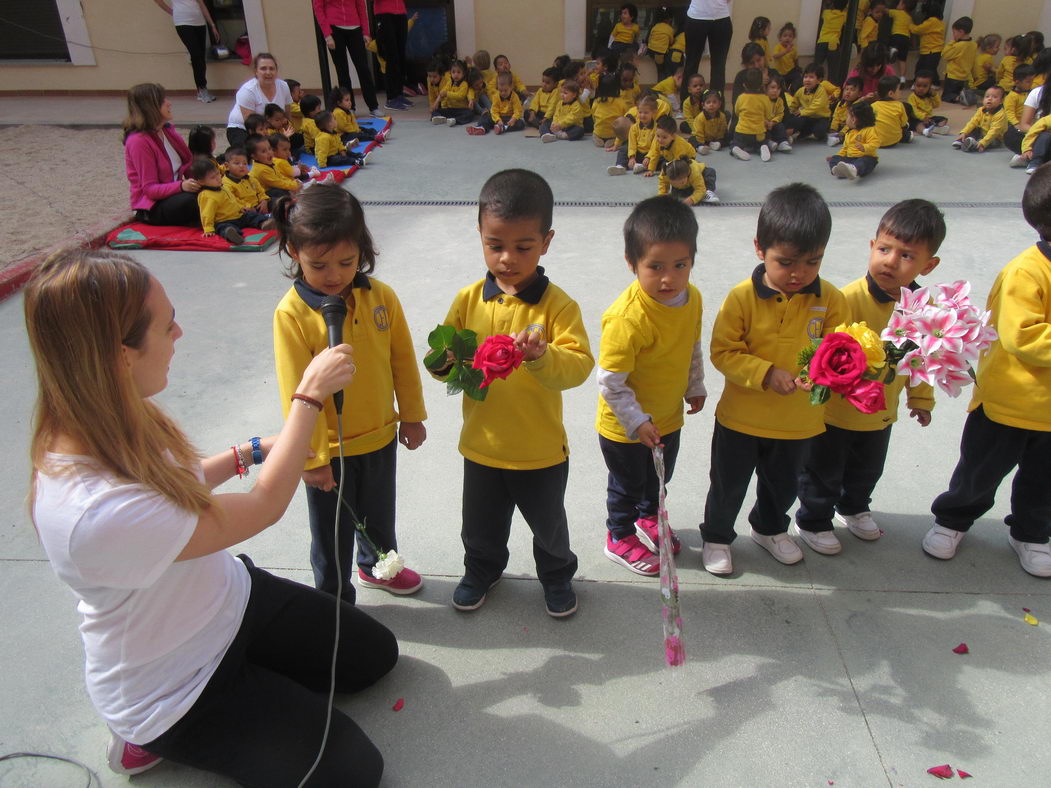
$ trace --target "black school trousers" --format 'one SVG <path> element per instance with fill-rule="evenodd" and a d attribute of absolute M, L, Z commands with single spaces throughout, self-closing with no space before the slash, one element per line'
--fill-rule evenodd
<path fill-rule="evenodd" d="M 206 69 L 207 35 L 207 27 L 203 25 L 176 25 L 175 28 L 190 57 L 195 85 L 198 90 L 207 89 Z"/>
<path fill-rule="evenodd" d="M 659 482 L 653 461 L 652 450 L 641 443 L 624 443 L 611 440 L 599 435 L 599 445 L 608 471 L 607 488 L 607 530 L 616 541 L 635 533 L 635 523 L 640 518 L 657 516 L 659 501 Z M 681 429 L 660 437 L 663 446 L 666 486 L 672 477 L 680 444 Z"/>

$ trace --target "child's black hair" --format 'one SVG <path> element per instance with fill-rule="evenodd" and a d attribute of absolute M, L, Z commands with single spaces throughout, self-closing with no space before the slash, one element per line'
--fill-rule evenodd
<path fill-rule="evenodd" d="M 771 24 L 770 19 L 764 16 L 758 16 L 754 18 L 749 31 L 748 38 L 751 40 L 760 39 L 765 37 L 763 31 L 770 28 Z"/>
<path fill-rule="evenodd" d="M 701 96 L 701 101 L 702 105 L 711 97 L 715 97 L 719 99 L 720 112 L 725 104 L 722 94 L 718 91 L 711 89 L 704 91 Z"/>
<path fill-rule="evenodd" d="M 298 252 L 308 248 L 316 254 L 324 254 L 338 244 L 350 241 L 358 247 L 358 272 L 369 274 L 374 270 L 377 255 L 371 235 L 366 225 L 363 208 L 357 199 L 348 191 L 335 184 L 320 183 L 296 195 L 283 196 L 274 201 L 272 215 L 279 238 L 279 253 L 291 256 L 293 251 Z M 286 271 L 287 276 L 294 279 L 302 277 L 302 267 L 292 258 Z"/>
<path fill-rule="evenodd" d="M 677 159 L 668 163 L 665 169 L 664 173 L 667 179 L 674 182 L 689 177 L 691 166 L 691 162 L 684 159 Z"/>
<path fill-rule="evenodd" d="M 620 93 L 620 80 L 618 75 L 614 73 L 605 73 L 600 76 L 596 89 L 595 100 L 611 100 L 619 97 Z"/>
<path fill-rule="evenodd" d="M 671 114 L 666 114 L 656 119 L 656 128 L 664 131 L 670 134 L 676 134 L 678 128 L 674 118 Z"/>
<path fill-rule="evenodd" d="M 1018 64 L 1014 70 L 1013 75 L 1015 83 L 1018 83 L 1036 75 L 1036 70 L 1033 65 L 1027 64 Z"/>
<path fill-rule="evenodd" d="M 190 171 L 191 178 L 198 181 L 209 175 L 212 171 L 218 171 L 218 166 L 209 156 L 195 156 L 191 162 Z"/>
<path fill-rule="evenodd" d="M 510 64 L 509 58 L 503 54 L 498 54 L 492 59 L 492 63 L 494 70 L 496 67 L 496 62 L 502 59 L 507 61 L 509 66 Z"/>
<path fill-rule="evenodd" d="M 760 69 L 754 68 L 749 68 L 744 70 L 742 81 L 743 90 L 747 93 L 760 93 L 763 89 L 763 73 Z"/>
<path fill-rule="evenodd" d="M 848 77 L 844 82 L 844 87 L 851 86 L 856 87 L 860 92 L 864 86 L 864 80 L 860 76 Z"/>
<path fill-rule="evenodd" d="M 317 95 L 308 94 L 301 99 L 300 106 L 301 111 L 305 117 L 312 117 L 313 113 L 321 109 L 322 104 L 320 99 Z"/>
<path fill-rule="evenodd" d="M 1041 50 L 1036 54 L 1035 58 L 1031 64 L 1035 74 L 1041 74 L 1048 75 L 1051 71 L 1051 48 L 1046 48 Z"/>
<path fill-rule="evenodd" d="M 447 70 L 447 63 L 441 58 L 435 55 L 428 63 L 426 69 L 426 73 L 435 73 L 441 75 Z"/>
<path fill-rule="evenodd" d="M 192 128 L 188 135 L 187 144 L 191 154 L 211 157 L 213 154 L 216 136 L 214 129 L 208 126 L 203 125 L 199 125 Z"/>
<path fill-rule="evenodd" d="M 551 80 L 556 83 L 561 77 L 561 73 L 558 68 L 553 66 L 546 69 L 542 72 L 542 76 Z"/>
<path fill-rule="evenodd" d="M 865 128 L 870 127 L 875 125 L 875 112 L 872 106 L 871 102 L 859 100 L 850 105 L 847 112 L 855 118 L 855 124 L 854 128 L 859 130 Z"/>
<path fill-rule="evenodd" d="M 618 69 L 618 73 L 622 76 L 626 73 L 632 73 L 637 74 L 638 69 L 634 63 L 628 62 L 622 62 Z"/>
<path fill-rule="evenodd" d="M 809 63 L 803 68 L 802 72 L 804 75 L 809 74 L 816 75 L 819 81 L 825 79 L 825 70 L 822 64 L 814 63 Z"/>
<path fill-rule="evenodd" d="M 875 67 L 885 68 L 889 61 L 889 55 L 887 47 L 884 44 L 877 41 L 870 42 L 861 52 L 858 66 L 859 72 L 863 72 Z"/>
<path fill-rule="evenodd" d="M 622 4 L 619 9 L 620 11 L 627 10 L 631 19 L 633 22 L 637 21 L 638 15 L 638 9 L 636 5 L 629 3 L 625 4 Z"/>
<path fill-rule="evenodd" d="M 973 27 L 973 21 L 969 16 L 964 16 L 959 18 L 952 23 L 952 29 L 962 31 L 966 36 L 971 34 Z"/>
<path fill-rule="evenodd" d="M 741 54 L 742 66 L 748 67 L 754 58 L 758 56 L 765 56 L 762 46 L 753 42 L 749 42 L 743 46 Z"/>
<path fill-rule="evenodd" d="M 759 247 L 763 252 L 778 244 L 785 244 L 800 253 L 816 252 L 823 249 L 827 244 L 831 231 L 831 216 L 827 204 L 815 188 L 807 184 L 796 182 L 779 187 L 768 194 L 760 211 L 757 226 L 756 239 Z"/>
<path fill-rule="evenodd" d="M 558 69 L 560 76 L 564 73 L 565 69 L 570 63 L 572 60 L 568 54 L 562 54 L 553 59 L 552 68 Z"/>
<path fill-rule="evenodd" d="M 900 79 L 896 76 L 887 75 L 880 78 L 877 83 L 877 95 L 880 100 L 884 100 L 893 92 L 897 90 L 900 84 Z"/>
<path fill-rule="evenodd" d="M 848 4 L 849 0 L 832 0 L 831 7 L 838 11 L 842 11 L 845 10 Z"/>
<path fill-rule="evenodd" d="M 452 69 L 457 66 L 461 71 L 465 80 L 467 73 L 467 67 L 465 62 L 460 59 L 453 59 L 449 65 L 449 75 L 450 81 L 454 84 L 461 84 L 454 81 L 452 75 Z"/>
<path fill-rule="evenodd" d="M 334 119 L 333 113 L 326 110 L 327 111 L 322 111 L 317 114 L 314 119 L 317 127 L 320 131 L 324 131 L 325 127 L 328 123 Z"/>
<path fill-rule="evenodd" d="M 922 10 L 924 18 L 932 18 L 942 19 L 944 14 L 944 0 L 925 0 L 922 7 Z"/>
<path fill-rule="evenodd" d="M 295 90 L 297 88 L 301 87 L 301 83 L 299 81 L 292 79 L 284 79 L 289 88 L 290 92 Z"/>
<path fill-rule="evenodd" d="M 698 225 L 695 212 L 682 201 L 667 195 L 658 195 L 639 202 L 632 211 L 624 225 L 625 255 L 633 270 L 652 244 L 682 242 L 689 248 L 691 260 L 695 256 L 697 247 Z"/>
<path fill-rule="evenodd" d="M 480 228 L 486 215 L 505 220 L 518 220 L 535 219 L 539 222 L 540 235 L 546 236 L 551 229 L 554 199 L 551 187 L 543 177 L 535 172 L 523 169 L 509 169 L 498 172 L 490 177 L 483 186 L 479 197 L 478 212 L 478 223 Z"/>
<path fill-rule="evenodd" d="M 331 90 L 328 99 L 329 106 L 334 107 L 338 106 L 345 96 L 351 95 L 351 91 L 346 86 L 334 86 Z"/>
<path fill-rule="evenodd" d="M 240 146 L 232 146 L 227 148 L 223 155 L 224 157 L 224 161 L 229 161 L 231 157 L 237 157 L 237 156 L 249 158 L 248 154 L 244 147 Z"/>
<path fill-rule="evenodd" d="M 264 142 L 268 142 L 266 138 L 260 134 L 249 134 L 244 143 L 244 147 L 249 157 L 253 158 L 259 145 Z"/>
<path fill-rule="evenodd" d="M 935 255 L 944 239 L 946 234 L 944 215 L 934 203 L 924 199 L 915 198 L 898 202 L 888 210 L 881 219 L 876 234 L 885 234 L 905 243 L 925 242 L 930 255 Z"/>
<path fill-rule="evenodd" d="M 265 105 L 263 115 L 268 120 L 278 113 L 285 114 L 285 108 L 282 106 L 275 103 L 269 103 Z"/>
<path fill-rule="evenodd" d="M 266 119 L 264 116 L 257 113 L 250 113 L 244 122 L 246 131 L 250 134 L 257 133 L 259 129 L 266 125 Z"/>
<path fill-rule="evenodd" d="M 289 139 L 285 134 L 278 132 L 274 132 L 267 137 L 268 141 L 272 149 L 276 152 L 278 144 L 285 143 L 290 143 Z"/>
<path fill-rule="evenodd" d="M 660 6 L 653 9 L 652 16 L 654 24 L 663 22 L 666 23 L 671 23 L 673 15 L 671 11 L 665 6 Z"/>
<path fill-rule="evenodd" d="M 1023 35 L 1015 35 L 1007 38 L 1004 43 L 1005 49 L 1009 47 L 1014 50 L 1014 55 L 1020 59 L 1024 59 L 1025 55 L 1025 51 L 1026 42 Z"/>
<path fill-rule="evenodd" d="M 695 79 L 700 79 L 703 86 L 707 84 L 705 79 L 703 75 L 699 73 L 695 73 L 690 75 L 688 79 L 685 80 L 685 83 L 688 89 L 691 82 Z"/>
<path fill-rule="evenodd" d="M 1045 47 L 1045 41 L 1044 34 L 1038 30 L 1033 30 L 1026 33 L 1023 37 L 1026 42 L 1027 54 L 1027 58 L 1038 55 Z"/>
<path fill-rule="evenodd" d="M 916 71 L 914 79 L 927 79 L 934 83 L 937 77 L 936 72 L 929 69 L 923 69 Z"/>
<path fill-rule="evenodd" d="M 1023 193 L 1022 202 L 1023 215 L 1025 219 L 1037 232 L 1042 240 L 1046 242 L 1051 241 L 1051 167 L 1045 164 L 1038 167 L 1034 173 L 1029 178 Z"/>
<path fill-rule="evenodd" d="M 562 78 L 565 80 L 575 80 L 576 76 L 584 66 L 584 62 L 571 60 L 564 68 L 562 74 Z"/>
<path fill-rule="evenodd" d="M 797 34 L 796 28 L 792 22 L 786 22 L 780 29 L 778 33 L 778 38 L 780 38 L 785 32 L 790 31 L 795 35 Z"/>
<path fill-rule="evenodd" d="M 597 61 L 602 64 L 605 73 L 613 73 L 617 68 L 619 64 L 619 56 L 611 52 L 598 56 Z"/>
<path fill-rule="evenodd" d="M 480 70 L 474 67 L 469 67 L 465 79 L 468 85 L 474 86 L 479 80 L 485 80 Z"/>
<path fill-rule="evenodd" d="M 998 84 L 993 84 L 986 88 L 986 91 L 990 90 L 995 89 L 999 91 L 1001 103 L 1005 96 L 1007 91 L 1002 85 Z M 984 91 L 983 94 L 984 97 Z"/>

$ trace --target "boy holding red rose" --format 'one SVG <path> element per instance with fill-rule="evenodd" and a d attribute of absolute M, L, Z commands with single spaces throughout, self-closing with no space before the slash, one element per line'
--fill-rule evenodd
<path fill-rule="evenodd" d="M 907 385 L 908 376 L 898 374 L 889 385 L 871 381 L 885 400 L 873 411 L 865 401 L 855 403 L 835 394 L 824 408 L 825 431 L 810 442 L 798 489 L 800 508 L 796 514 L 795 533 L 808 547 L 823 555 L 838 555 L 842 547 L 833 530 L 833 515 L 857 538 L 869 541 L 878 540 L 882 532 L 869 511 L 872 493 L 882 474 L 901 393 Z M 947 232 L 943 215 L 933 203 L 922 199 L 911 199 L 897 203 L 881 218 L 875 239 L 871 241 L 867 274 L 842 289 L 854 322 L 863 322 L 878 335 L 887 325 L 904 288 L 917 289 L 916 277 L 931 273 L 940 261 L 936 254 Z M 908 414 L 924 427 L 930 423 L 935 393 L 930 385 L 920 383 L 907 389 Z M 864 350 L 885 356 L 881 342 Z"/>
<path fill-rule="evenodd" d="M 758 475 L 757 500 L 749 515 L 752 539 L 784 565 L 801 561 L 803 553 L 787 533 L 790 521 L 787 512 L 795 499 L 799 473 L 808 439 L 824 431 L 822 408 L 810 406 L 809 395 L 796 385 L 798 353 L 842 323 L 849 322 L 849 311 L 841 292 L 817 276 L 831 229 L 831 217 L 826 203 L 812 186 L 794 182 L 768 194 L 760 213 L 754 247 L 761 264 L 728 294 L 715 321 L 711 346 L 711 362 L 727 379 L 717 408 L 710 468 L 710 484 L 701 531 L 704 542 L 702 560 L 706 571 L 722 576 L 733 572 L 730 544 L 736 536 L 734 525 L 753 473 Z"/>
<path fill-rule="evenodd" d="M 556 618 L 571 615 L 578 606 L 571 582 L 578 560 L 570 548 L 564 498 L 568 476 L 568 442 L 562 421 L 562 391 L 583 384 L 594 364 L 578 304 L 548 279 L 538 264 L 552 240 L 553 193 L 545 180 L 535 173 L 521 169 L 496 173 L 484 185 L 479 198 L 479 229 L 488 273 L 485 278 L 459 291 L 444 322 L 458 330 L 471 329 L 480 337 L 511 335 L 523 358 L 522 368 L 511 372 L 516 356 L 493 342 L 476 363 L 490 381 L 506 370 L 506 379 L 488 385 L 485 401 L 463 397 L 463 426 L 458 449 L 464 457 L 462 521 L 465 573 L 453 595 L 453 606 L 462 611 L 476 610 L 484 603 L 488 590 L 498 582 L 510 556 L 507 547 L 513 510 L 517 507 L 532 531 L 537 574 L 543 588 L 547 612 Z M 449 372 L 440 370 L 431 374 L 443 380 Z"/>

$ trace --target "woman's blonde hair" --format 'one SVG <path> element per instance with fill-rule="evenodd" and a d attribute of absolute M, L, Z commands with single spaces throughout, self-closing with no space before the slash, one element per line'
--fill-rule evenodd
<path fill-rule="evenodd" d="M 127 97 L 128 113 L 122 125 L 124 141 L 131 134 L 137 132 L 152 132 L 159 128 L 164 122 L 161 113 L 161 109 L 166 97 L 165 89 L 158 83 L 140 83 L 129 89 Z"/>
<path fill-rule="evenodd" d="M 200 457 L 181 430 L 151 401 L 140 396 L 123 357 L 122 346 L 141 348 L 152 318 L 145 302 L 152 282 L 148 270 L 127 256 L 108 250 L 63 250 L 51 256 L 36 270 L 25 288 L 24 305 L 27 330 L 35 360 L 39 387 L 31 446 L 34 485 L 39 472 L 57 472 L 46 456 L 56 439 L 65 435 L 83 446 L 88 456 L 123 480 L 140 483 L 157 491 L 182 508 L 198 515 L 212 503 L 211 491 L 191 472 Z"/>

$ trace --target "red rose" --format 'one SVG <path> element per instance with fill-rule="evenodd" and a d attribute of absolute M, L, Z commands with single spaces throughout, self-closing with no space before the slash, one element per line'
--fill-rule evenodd
<path fill-rule="evenodd" d="M 861 382 L 845 395 L 846 400 L 860 412 L 864 414 L 878 413 L 886 408 L 885 391 L 885 385 L 878 381 L 867 380 Z"/>
<path fill-rule="evenodd" d="M 495 335 L 487 338 L 476 351 L 472 363 L 473 368 L 482 371 L 484 376 L 479 388 L 484 388 L 497 379 L 507 378 L 513 370 L 517 369 L 522 363 L 524 354 L 516 347 L 514 338 L 507 335 Z"/>
<path fill-rule="evenodd" d="M 825 336 L 813 355 L 809 367 L 809 377 L 816 384 L 827 386 L 836 393 L 845 394 L 853 390 L 860 380 L 868 365 L 864 351 L 859 342 L 846 333 L 831 333 Z"/>

